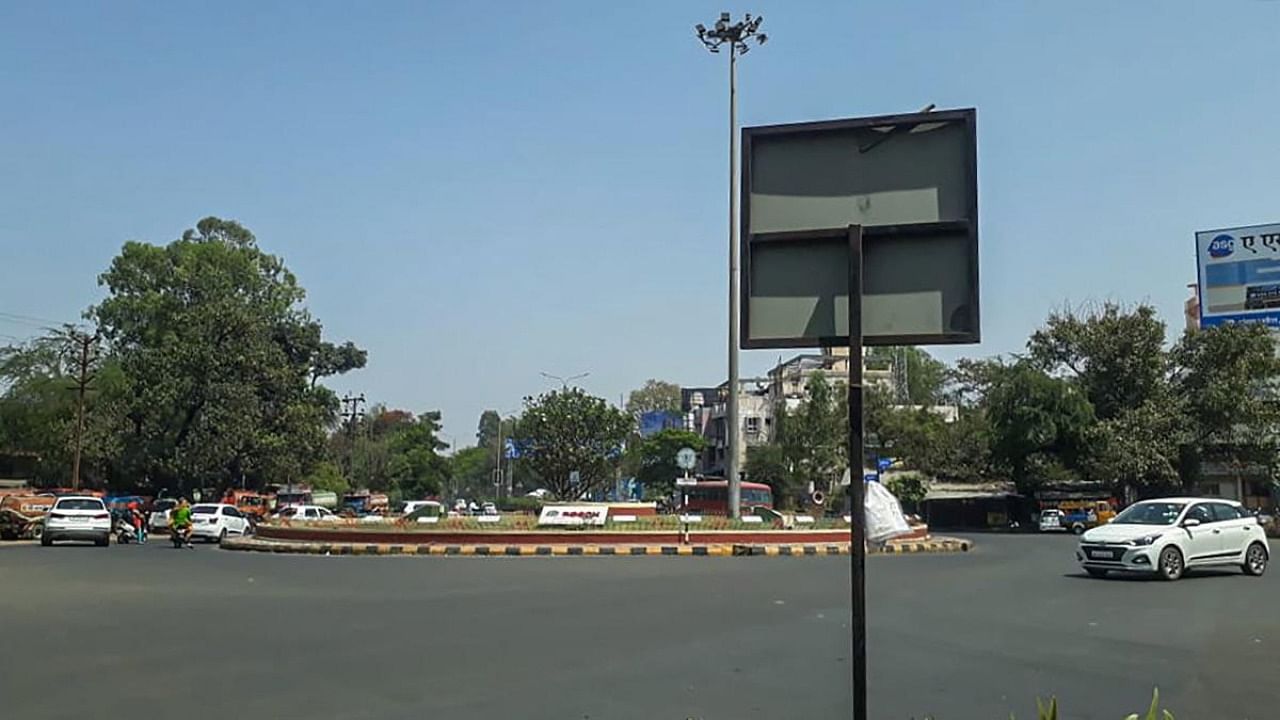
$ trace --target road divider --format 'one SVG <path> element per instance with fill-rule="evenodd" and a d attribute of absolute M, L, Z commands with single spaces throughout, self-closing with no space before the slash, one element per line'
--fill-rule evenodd
<path fill-rule="evenodd" d="M 849 544 L 778 544 L 764 545 L 742 544 L 642 545 L 520 545 L 343 543 L 234 538 L 222 542 L 224 550 L 290 554 L 304 554 L 328 556 L 364 555 L 530 557 L 547 556 L 700 556 L 704 557 L 749 556 L 791 557 L 849 555 Z M 950 538 L 933 538 L 926 541 L 892 543 L 869 549 L 869 554 L 893 554 L 967 552 L 972 545 L 969 541 Z"/>

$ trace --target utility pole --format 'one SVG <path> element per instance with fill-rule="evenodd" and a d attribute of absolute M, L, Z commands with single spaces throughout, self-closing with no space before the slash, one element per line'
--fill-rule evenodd
<path fill-rule="evenodd" d="M 74 442 L 74 450 L 72 472 L 72 488 L 78 490 L 80 486 L 80 473 L 83 438 L 86 393 L 93 378 L 90 367 L 92 361 L 91 350 L 100 337 L 97 333 L 91 336 L 70 329 L 68 333 L 69 340 L 78 348 L 77 359 L 78 368 L 75 387 L 77 394 L 77 409 Z"/>
<path fill-rule="evenodd" d="M 346 475 L 354 488 L 353 462 L 356 428 L 357 421 L 361 415 L 360 405 L 366 402 L 364 394 L 354 395 L 349 393 L 341 399 L 343 409 L 342 416 L 347 423 L 348 449 L 346 456 Z"/>
<path fill-rule="evenodd" d="M 754 37 L 760 45 L 767 41 L 767 35 L 758 32 L 763 17 L 746 14 L 741 22 L 731 23 L 731 13 L 723 12 L 711 30 L 700 24 L 694 26 L 698 38 L 711 53 L 719 53 L 720 46 L 727 43 L 729 47 L 729 265 L 728 397 L 726 425 L 726 478 L 728 486 L 729 511 L 732 518 L 740 518 L 741 482 L 739 475 L 738 452 L 741 446 L 741 433 L 739 413 L 739 371 L 738 364 L 740 293 L 737 187 L 738 173 L 736 102 L 736 59 L 739 54 L 746 54 L 749 50 L 748 40 Z"/>

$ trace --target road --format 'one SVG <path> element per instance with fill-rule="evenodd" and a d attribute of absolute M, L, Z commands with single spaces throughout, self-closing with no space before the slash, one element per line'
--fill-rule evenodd
<path fill-rule="evenodd" d="M 644 719 L 839 718 L 849 717 L 847 558 L 333 558 L 176 550 L 158 543 L 143 547 L 0 547 L 0 704 L 6 715 L 25 719 L 106 716 L 109 709 L 184 707 L 184 718 L 522 718 L 568 720 Z M 1075 571 L 1071 537 L 977 536 L 978 549 L 964 555 L 880 556 L 868 560 L 872 717 L 956 720 L 1034 717 L 1034 697 L 1057 694 L 1071 719 L 1115 720 L 1145 705 L 1155 685 L 1181 720 L 1275 717 L 1280 697 L 1273 670 L 1280 655 L 1280 566 L 1259 580 L 1232 573 L 1194 574 L 1177 583 L 1091 579 Z"/>

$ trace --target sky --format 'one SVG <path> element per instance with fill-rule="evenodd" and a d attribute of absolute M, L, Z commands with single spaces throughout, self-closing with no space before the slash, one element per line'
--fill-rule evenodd
<path fill-rule="evenodd" d="M 943 360 L 1019 351 L 1050 311 L 1100 300 L 1153 303 L 1176 334 L 1194 270 L 1195 230 L 1280 221 L 1280 96 L 1276 79 L 1280 2 L 1270 0 L 1162 1 L 867 0 L 733 3 L 688 0 L 492 2 L 171 2 L 49 3 L 0 1 L 0 312 L 70 322 L 103 296 L 96 279 L 127 239 L 166 244 L 208 214 L 239 220 L 298 275 L 311 310 L 332 341 L 352 340 L 369 351 L 369 365 L 329 384 L 396 408 L 443 411 L 446 441 L 469 445 L 481 410 L 517 411 L 524 397 L 558 387 L 542 376 L 589 373 L 580 386 L 613 402 L 651 377 L 699 387 L 724 381 L 727 349 L 727 59 L 704 51 L 691 27 L 724 11 L 761 14 L 770 40 L 739 63 L 740 122 L 751 125 L 915 111 L 926 105 L 978 108 L 982 344 L 935 349 Z M 783 353 L 743 352 L 743 376 L 763 374 Z M 0 316 L 0 343 L 38 333 L 34 324 Z"/>

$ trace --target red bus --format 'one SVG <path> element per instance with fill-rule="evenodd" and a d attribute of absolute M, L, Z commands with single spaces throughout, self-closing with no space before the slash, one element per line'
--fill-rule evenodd
<path fill-rule="evenodd" d="M 682 510 L 710 515 L 728 515 L 728 494 L 727 481 L 700 481 L 694 486 L 678 488 L 678 493 L 688 498 Z M 762 507 L 769 509 L 774 508 L 771 487 L 765 484 L 749 482 L 742 482 L 740 500 L 741 508 L 745 515 L 751 508 Z"/>

